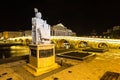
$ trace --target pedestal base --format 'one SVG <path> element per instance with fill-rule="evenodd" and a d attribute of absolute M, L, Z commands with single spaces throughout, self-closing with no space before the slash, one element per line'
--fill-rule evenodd
<path fill-rule="evenodd" d="M 60 67 L 56 62 L 55 64 L 54 64 L 50 66 L 41 68 L 37 68 L 33 66 L 30 64 L 28 64 L 25 66 L 24 67 L 26 70 L 35 76 L 39 76 L 43 74 L 51 71 L 56 69 Z"/>
<path fill-rule="evenodd" d="M 28 47 L 30 47 L 31 51 L 29 58 L 29 64 L 28 64 L 25 66 L 24 67 L 27 71 L 31 73 L 35 76 L 38 76 L 42 74 L 53 70 L 60 67 L 56 62 L 55 64 L 55 51 L 54 44 L 40 44 L 38 45 L 32 44 Z"/>

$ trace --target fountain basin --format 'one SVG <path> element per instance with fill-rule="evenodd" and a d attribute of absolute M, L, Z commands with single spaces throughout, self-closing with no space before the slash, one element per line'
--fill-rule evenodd
<path fill-rule="evenodd" d="M 80 51 L 71 51 L 67 52 L 56 54 L 56 56 L 61 57 L 69 58 L 73 59 L 82 60 L 87 59 L 89 57 L 95 56 L 95 53 L 88 52 Z"/>

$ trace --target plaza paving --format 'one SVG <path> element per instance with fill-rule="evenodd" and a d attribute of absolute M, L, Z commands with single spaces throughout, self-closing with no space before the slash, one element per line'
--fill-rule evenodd
<path fill-rule="evenodd" d="M 23 66 L 27 64 L 24 60 L 22 60 L 10 63 L 2 64 L 0 66 L 0 80 L 100 80 L 100 79 L 105 73 L 106 72 L 108 71 L 113 72 L 120 73 L 120 49 L 110 49 L 109 51 L 102 53 L 95 53 L 96 55 L 96 57 L 89 58 L 85 60 L 82 61 L 78 60 L 63 58 L 64 62 L 70 64 L 74 65 L 73 66 L 56 71 L 53 71 L 47 74 L 44 74 L 40 76 L 36 77 L 31 74 L 24 69 Z M 58 61 L 61 59 L 57 57 L 56 60 L 57 61 Z"/>

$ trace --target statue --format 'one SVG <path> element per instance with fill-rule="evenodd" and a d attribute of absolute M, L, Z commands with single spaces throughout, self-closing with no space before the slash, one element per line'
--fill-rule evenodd
<path fill-rule="evenodd" d="M 37 11 L 39 10 L 35 8 L 34 10 L 35 12 L 35 17 L 32 18 L 32 44 L 29 45 L 31 51 L 29 57 L 29 62 L 26 66 L 25 64 L 25 69 L 27 70 L 35 76 L 38 76 L 44 73 L 46 73 L 55 69 L 59 68 L 60 66 L 56 63 L 55 62 L 55 45 L 50 43 L 50 26 L 51 25 L 47 24 L 47 21 L 40 18 L 42 17 L 42 16 L 40 12 Z"/>
<path fill-rule="evenodd" d="M 50 26 L 51 25 L 47 24 L 46 19 L 45 22 L 42 18 L 41 20 L 42 14 L 40 12 L 39 13 L 37 8 L 34 8 L 35 13 L 35 17 L 33 18 L 32 19 L 32 43 L 35 44 L 43 44 L 50 43 Z"/>

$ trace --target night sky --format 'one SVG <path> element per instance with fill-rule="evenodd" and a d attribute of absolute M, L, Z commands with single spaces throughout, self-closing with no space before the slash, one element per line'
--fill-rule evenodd
<path fill-rule="evenodd" d="M 38 11 L 42 13 L 42 19 L 47 20 L 47 23 L 51 25 L 55 25 L 59 23 L 62 23 L 63 25 L 77 33 L 77 35 L 88 35 L 94 30 L 99 34 L 105 31 L 109 28 L 111 28 L 114 26 L 120 25 L 120 4 L 119 2 L 111 1 L 101 1 L 103 0 L 97 1 L 98 0 L 94 1 L 90 0 L 89 1 L 83 0 L 45 0 L 38 0 L 28 1 L 17 0 L 13 2 L 12 2 L 5 0 L 4 2 L 0 2 L 0 31 L 11 30 L 27 30 L 31 29 L 31 18 L 35 16 L 34 12 L 34 8 L 38 8 Z"/>

